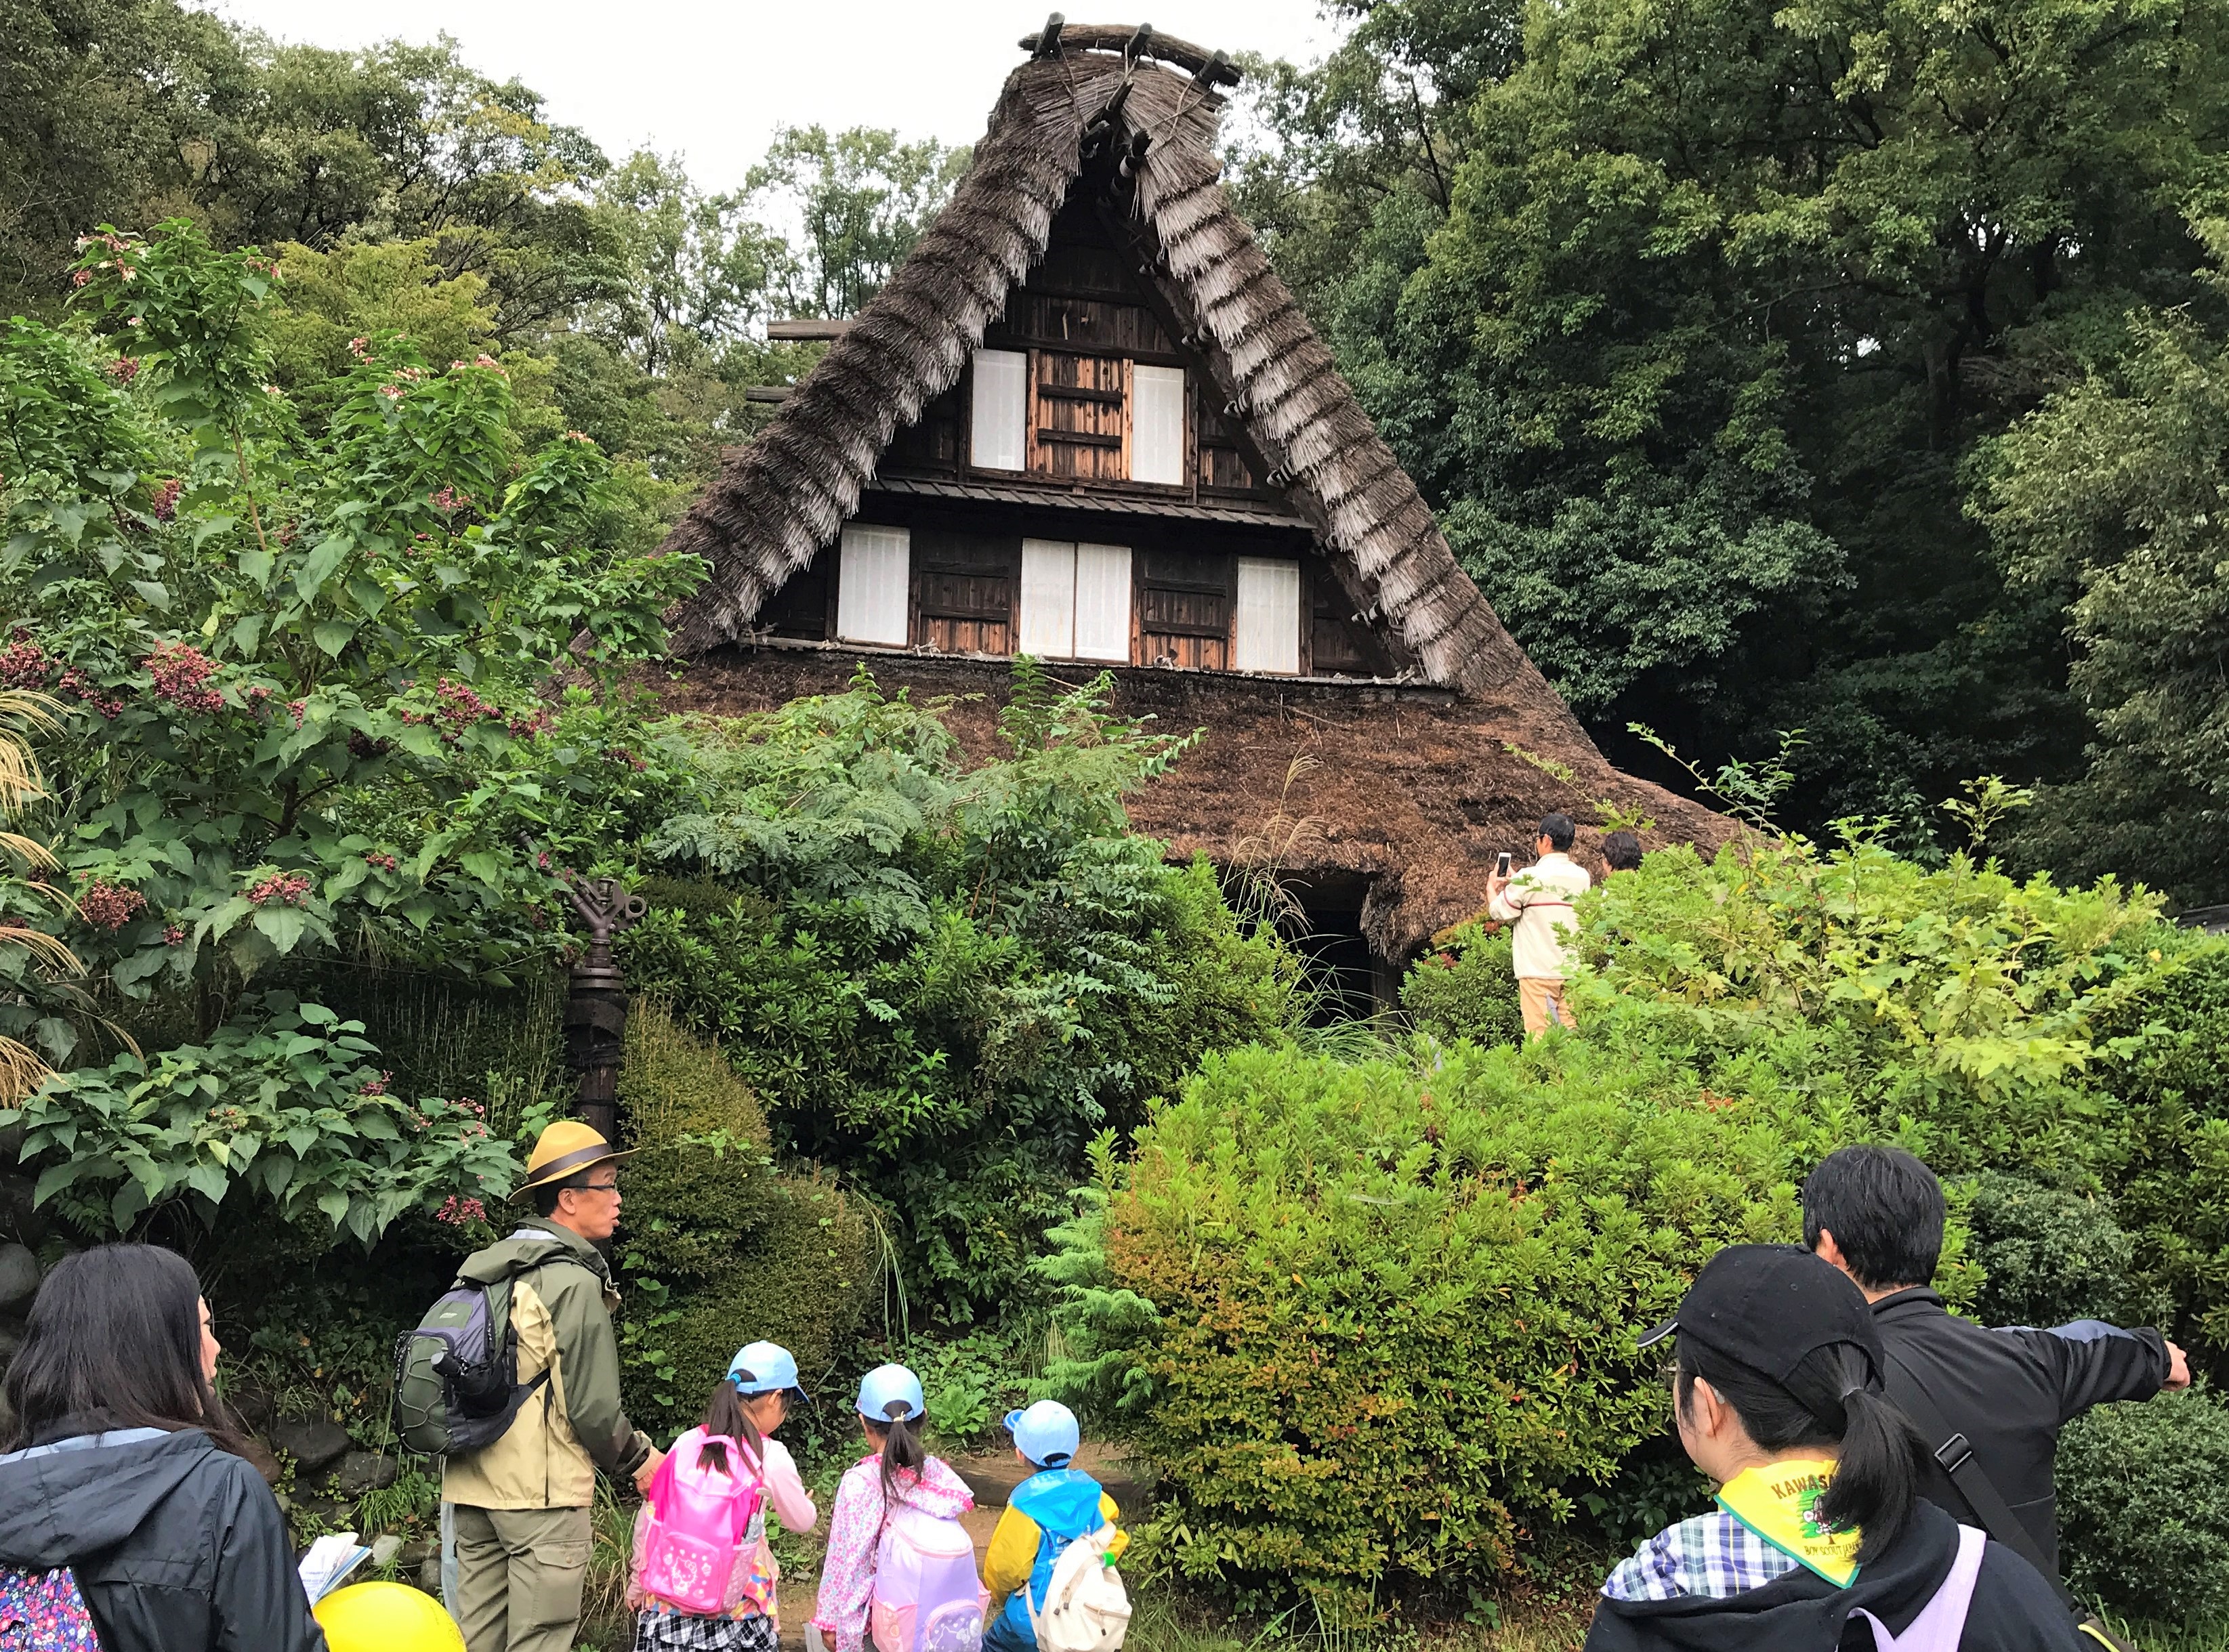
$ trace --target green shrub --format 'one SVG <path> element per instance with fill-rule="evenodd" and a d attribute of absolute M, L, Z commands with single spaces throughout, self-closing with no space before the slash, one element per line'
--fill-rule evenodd
<path fill-rule="evenodd" d="M 2202 939 L 2178 932 L 2157 935 L 2171 965 L 2148 991 L 2103 1023 L 2100 1034 L 2133 1041 L 2128 1059 L 2108 1070 L 2104 1081 L 2119 1105 L 2107 1116 L 2107 1154 L 2114 1162 L 2112 1181 L 2119 1218 L 2136 1239 L 2137 1266 L 2171 1302 L 2172 1331 L 2219 1380 L 2229 1380 L 2229 938 Z"/>
<path fill-rule="evenodd" d="M 719 1048 L 683 1030 L 659 1004 L 639 1000 L 630 1013 L 620 1087 L 628 1144 L 637 1152 L 626 1169 L 620 1248 L 628 1301 L 621 1331 L 624 1383 L 631 1416 L 644 1427 L 669 1432 L 696 1420 L 708 1392 L 739 1346 L 763 1337 L 791 1348 L 808 1384 L 832 1367 L 856 1330 L 879 1279 L 879 1239 L 867 1210 L 827 1182 L 774 1172 L 763 1110 Z"/>
<path fill-rule="evenodd" d="M 2101 1405 L 2071 1425 L 2060 1436 L 2057 1481 L 2064 1562 L 2069 1583 L 2084 1599 L 2102 1599 L 2119 1613 L 2147 1619 L 2193 1623 L 2229 1615 L 2229 1407 L 2213 1392 L 2199 1389 L 2142 1403 Z"/>
<path fill-rule="evenodd" d="M 1523 1026 L 1518 987 L 1513 972 L 1511 937 L 1506 929 L 1468 924 L 1460 926 L 1445 946 L 1435 949 L 1411 968 L 1402 986 L 1402 1003 L 1418 1027 L 1446 1041 L 1466 1038 L 1483 1046 L 1521 1042 Z"/>
<path fill-rule="evenodd" d="M 1560 1053 L 1459 1047 L 1419 1067 L 1391 1060 L 1352 1065 L 1259 1047 L 1210 1059 L 1178 1101 L 1158 1105 L 1139 1138 L 1127 1186 L 1102 1190 L 1103 1209 L 1062 1230 L 1068 1304 L 1061 1329 L 1074 1354 L 1052 1376 L 1127 1430 L 1134 1450 L 1159 1470 L 1166 1497 L 1142 1534 L 1175 1571 L 1257 1604 L 1298 1591 L 1341 1612 L 1407 1585 L 1487 1583 L 1513 1565 L 1519 1522 L 1567 1519 L 1577 1491 L 1611 1482 L 1625 1453 L 1667 1423 L 1666 1397 L 1635 1335 L 1669 1310 L 1703 1259 L 1726 1241 L 1789 1239 L 1798 1230 L 1787 1141 L 1757 1106 L 1704 1095 L 1673 1070 L 1573 1047 Z"/>
<path fill-rule="evenodd" d="M 2153 1322 L 2159 1316 L 2156 1297 L 2135 1278 L 2135 1242 L 2115 1219 L 2110 1202 L 1995 1172 L 1977 1176 L 1967 1212 L 1972 1258 L 1986 1273 L 1974 1305 L 1975 1315 L 1988 1324 L 2050 1326 L 2087 1316 L 2123 1323 Z"/>

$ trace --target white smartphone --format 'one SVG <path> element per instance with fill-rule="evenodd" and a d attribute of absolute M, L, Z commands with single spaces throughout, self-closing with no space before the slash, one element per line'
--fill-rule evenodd
<path fill-rule="evenodd" d="M 1499 854 L 1495 874 L 1499 879 L 1506 880 L 1512 875 L 1512 855 L 1510 851 L 1503 851 Z"/>

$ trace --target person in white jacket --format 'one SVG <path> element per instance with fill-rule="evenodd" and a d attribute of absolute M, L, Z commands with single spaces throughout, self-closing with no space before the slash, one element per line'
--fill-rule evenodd
<path fill-rule="evenodd" d="M 1573 904 L 1592 884 L 1589 873 L 1568 857 L 1577 833 L 1572 818 L 1559 812 L 1544 817 L 1536 842 L 1537 861 L 1508 879 L 1489 878 L 1489 915 L 1513 926 L 1513 965 L 1518 981 L 1525 1034 L 1528 1039 L 1544 1033 L 1554 1019 L 1571 1028 L 1577 1023 L 1565 999 L 1565 985 L 1576 965 L 1577 921 Z"/>

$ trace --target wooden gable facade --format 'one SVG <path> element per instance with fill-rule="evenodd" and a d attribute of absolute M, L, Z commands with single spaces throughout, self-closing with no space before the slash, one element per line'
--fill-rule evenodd
<path fill-rule="evenodd" d="M 1415 669 L 1405 649 L 1372 627 L 1245 430 L 1204 351 L 1192 348 L 1152 276 L 1153 249 L 1115 220 L 1088 170 L 1053 218 L 1044 254 L 1012 292 L 954 384 L 895 434 L 840 534 L 761 607 L 757 627 L 771 639 L 962 655 L 1294 676 L 1394 677 Z"/>

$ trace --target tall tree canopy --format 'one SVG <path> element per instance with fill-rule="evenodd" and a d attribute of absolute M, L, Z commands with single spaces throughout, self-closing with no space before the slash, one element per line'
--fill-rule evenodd
<path fill-rule="evenodd" d="M 2067 687 L 2069 573 L 2007 580 L 1968 504 L 1974 449 L 2094 365 L 2141 348 L 2125 318 L 2141 306 L 2218 311 L 2187 218 L 2219 173 L 2225 133 L 2224 17 L 2214 9 L 2151 0 L 1991 0 L 1949 10 L 1898 0 L 1565 0 L 1523 7 L 1439 0 L 1357 3 L 1361 26 L 1320 73 L 1271 78 L 1246 191 L 1374 413 L 1440 507 L 1459 553 L 1535 658 L 1610 741 L 1635 718 L 1718 752 L 1765 749 L 1775 728 L 1802 726 L 1808 817 L 1894 816 L 1906 841 L 1924 843 L 1929 808 L 1957 778 L 1990 769 L 2049 781 L 2078 774 L 2087 727 Z"/>

